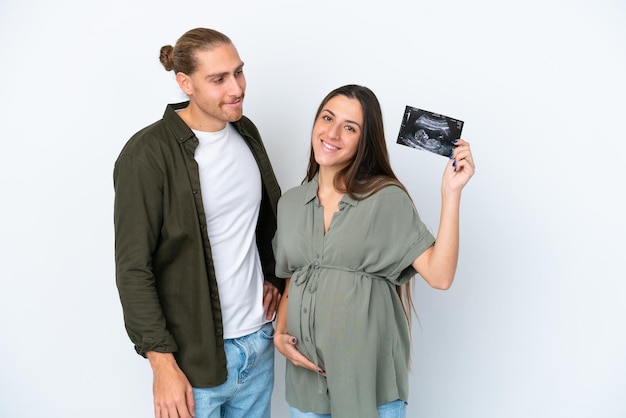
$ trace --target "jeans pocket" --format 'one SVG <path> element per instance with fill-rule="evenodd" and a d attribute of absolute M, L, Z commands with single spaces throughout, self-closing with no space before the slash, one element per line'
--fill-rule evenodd
<path fill-rule="evenodd" d="M 275 332 L 275 330 L 272 324 L 272 323 L 267 322 L 269 323 L 264 324 L 260 330 L 259 331 L 261 336 L 264 338 L 268 340 L 272 340 Z"/>

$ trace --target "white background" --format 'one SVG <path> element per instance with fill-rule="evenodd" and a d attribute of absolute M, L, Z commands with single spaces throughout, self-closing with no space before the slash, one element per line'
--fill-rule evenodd
<path fill-rule="evenodd" d="M 299 184 L 305 173 L 312 119 L 320 101 L 329 90 L 349 82 L 372 87 L 382 104 L 392 165 L 409 189 L 424 220 L 436 233 L 439 210 L 439 183 L 446 159 L 395 144 L 405 104 L 427 109 L 466 121 L 462 137 L 471 142 L 478 171 L 463 194 L 460 263 L 455 283 L 448 292 L 433 291 L 419 279 L 415 288 L 420 324 L 413 327 L 413 361 L 408 416 L 438 418 L 626 417 L 626 312 L 624 190 L 626 66 L 626 7 L 622 1 L 394 1 L 154 1 L 3 0 L 0 4 L 1 75 L 0 80 L 0 192 L 0 417 L 85 417 L 148 418 L 152 416 L 151 373 L 147 361 L 136 355 L 124 330 L 121 309 L 114 282 L 112 163 L 131 134 L 161 117 L 166 103 L 184 100 L 172 76 L 157 61 L 160 46 L 173 43 L 187 30 L 199 26 L 218 28 L 232 38 L 245 64 L 248 87 L 244 111 L 260 128 L 283 190 Z M 287 417 L 283 384 L 284 360 L 277 355 L 273 416 Z"/>

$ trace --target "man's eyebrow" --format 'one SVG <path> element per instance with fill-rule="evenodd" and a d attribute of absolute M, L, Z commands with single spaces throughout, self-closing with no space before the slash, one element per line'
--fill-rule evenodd
<path fill-rule="evenodd" d="M 363 128 L 361 126 L 358 122 L 350 120 L 346 120 L 347 123 L 355 124 L 356 125 L 361 129 Z M 329 113 L 334 117 L 336 117 L 336 115 L 331 110 L 325 108 L 325 109 L 322 110 Z"/>
<path fill-rule="evenodd" d="M 230 71 L 225 71 L 223 72 L 222 72 L 210 74 L 207 75 L 206 78 L 210 78 L 223 77 L 231 73 Z M 233 73 L 243 69 L 244 64 L 242 61 L 241 64 L 237 67 L 235 69 L 233 72 Z"/>

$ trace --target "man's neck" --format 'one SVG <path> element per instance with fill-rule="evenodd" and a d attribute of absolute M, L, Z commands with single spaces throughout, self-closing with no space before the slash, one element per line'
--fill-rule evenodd
<path fill-rule="evenodd" d="M 228 122 L 224 121 L 220 121 L 206 117 L 201 110 L 197 108 L 190 102 L 189 106 L 179 111 L 178 114 L 181 118 L 188 126 L 190 129 L 205 132 L 217 132 L 223 130 Z"/>

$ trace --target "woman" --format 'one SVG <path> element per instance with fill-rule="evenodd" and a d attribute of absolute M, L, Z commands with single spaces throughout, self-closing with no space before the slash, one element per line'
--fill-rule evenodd
<path fill-rule="evenodd" d="M 318 108 L 313 127 L 310 161 L 305 181 L 282 196 L 278 208 L 278 229 L 275 237 L 276 275 L 286 278 L 286 288 L 278 310 L 274 344 L 288 360 L 286 374 L 286 395 L 292 418 L 301 417 L 404 417 L 408 393 L 410 294 L 407 282 L 418 272 L 433 288 L 446 289 L 452 284 L 457 264 L 461 191 L 474 173 L 474 165 L 468 142 L 459 139 L 443 174 L 441 215 L 437 241 L 421 221 L 410 197 L 391 169 L 385 143 L 382 114 L 377 98 L 369 88 L 347 84 L 329 93 Z"/>

